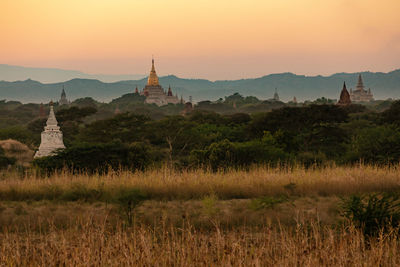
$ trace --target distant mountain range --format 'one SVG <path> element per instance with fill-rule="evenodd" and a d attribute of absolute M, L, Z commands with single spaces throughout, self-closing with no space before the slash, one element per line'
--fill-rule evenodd
<path fill-rule="evenodd" d="M 355 87 L 359 73 L 339 73 L 329 76 L 311 76 L 297 75 L 289 73 L 267 75 L 259 78 L 249 79 L 218 81 L 214 82 L 202 79 L 183 79 L 172 75 L 160 77 L 160 83 L 166 90 L 170 84 L 173 92 L 187 99 L 192 96 L 194 101 L 207 100 L 214 100 L 237 92 L 245 96 L 251 95 L 263 99 L 271 99 L 276 87 L 280 98 L 285 101 L 290 100 L 295 96 L 299 101 L 316 99 L 322 97 L 338 99 L 344 80 L 348 89 Z M 129 80 L 107 83 L 94 79 L 79 79 L 75 78 L 61 83 L 41 83 L 30 79 L 22 81 L 9 82 L 0 80 L 0 99 L 15 100 L 23 102 L 45 103 L 51 100 L 59 100 L 63 84 L 68 98 L 72 100 L 84 97 L 91 97 L 99 101 L 107 102 L 124 94 L 133 92 L 137 85 L 140 91 L 146 83 L 146 78 L 135 80 Z M 366 88 L 371 88 L 375 99 L 400 98 L 400 69 L 387 73 L 375 72 L 361 72 Z"/>
<path fill-rule="evenodd" d="M 145 75 L 134 74 L 126 75 L 117 75 L 95 74 L 89 74 L 78 71 L 72 70 L 68 70 L 52 68 L 35 68 L 0 64 L 0 81 L 19 81 L 23 80 L 30 79 L 38 81 L 45 83 L 54 83 L 63 81 L 67 81 L 75 78 L 86 79 L 95 79 L 99 80 L 103 82 L 114 82 L 123 80 L 138 79 L 145 77 Z"/>

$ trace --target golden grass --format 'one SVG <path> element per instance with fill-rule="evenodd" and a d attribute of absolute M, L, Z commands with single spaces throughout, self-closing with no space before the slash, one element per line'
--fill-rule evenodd
<path fill-rule="evenodd" d="M 400 242 L 397 230 L 367 241 L 362 233 L 349 226 L 340 226 L 337 208 L 339 197 L 357 193 L 396 191 L 400 190 L 400 173 L 397 167 L 383 168 L 362 165 L 354 167 L 332 167 L 317 169 L 294 168 L 290 169 L 259 167 L 248 171 L 233 171 L 216 173 L 198 170 L 183 172 L 174 171 L 167 168 L 142 172 L 111 172 L 105 175 L 72 174 L 65 172 L 45 178 L 29 174 L 22 177 L 15 173 L 7 172 L 0 173 L 0 249 L 0 266 L 7 266 L 326 266 L 400 266 Z M 137 209 L 133 226 L 129 227 L 116 205 L 109 203 L 123 191 L 137 187 L 151 198 Z M 288 202 L 279 204 L 276 209 L 251 210 L 251 198 L 282 195 L 289 195 Z"/>
<path fill-rule="evenodd" d="M 212 231 L 197 231 L 188 224 L 184 224 L 180 227 L 168 227 L 161 225 L 156 229 L 141 225 L 126 229 L 119 226 L 109 231 L 104 225 L 96 225 L 89 223 L 78 223 L 75 229 L 58 229 L 54 228 L 45 233 L 34 233 L 30 232 L 18 233 L 3 232 L 0 236 L 0 261 L 2 265 L 13 266 L 195 266 L 396 266 L 400 264 L 400 242 L 397 235 L 391 233 L 374 240 L 366 241 L 361 233 L 351 228 L 337 232 L 329 228 L 321 227 L 313 223 L 304 226 L 300 224 L 291 229 L 285 229 L 267 226 L 257 231 L 250 231 L 244 227 L 233 230 L 223 231 L 216 225 Z"/>
<path fill-rule="evenodd" d="M 247 171 L 234 171 L 214 173 L 201 170 L 178 172 L 166 168 L 134 173 L 125 171 L 111 172 L 105 175 L 89 175 L 81 174 L 73 175 L 67 172 L 53 175 L 47 178 L 38 177 L 34 175 L 27 175 L 23 179 L 12 173 L 0 173 L 0 200 L 9 200 L 13 201 L 26 200 L 40 200 L 44 199 L 69 200 L 108 201 L 119 194 L 123 190 L 138 188 L 152 199 L 170 200 L 175 199 L 200 199 L 212 194 L 221 199 L 250 198 L 287 194 L 301 196 L 318 196 L 347 195 L 357 193 L 379 192 L 386 191 L 396 191 L 400 189 L 400 172 L 397 167 L 383 168 L 361 165 L 357 167 L 331 167 L 316 169 L 293 168 L 289 169 L 260 167 Z"/>

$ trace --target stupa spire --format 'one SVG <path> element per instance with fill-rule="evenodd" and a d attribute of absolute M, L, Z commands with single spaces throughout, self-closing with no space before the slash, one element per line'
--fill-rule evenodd
<path fill-rule="evenodd" d="M 359 74 L 358 81 L 356 88 L 356 90 L 359 90 L 360 91 L 364 89 L 363 81 L 362 78 L 361 74 Z"/>
<path fill-rule="evenodd" d="M 157 76 L 154 64 L 154 59 L 152 56 L 152 66 L 149 77 L 148 76 L 148 81 L 147 85 L 152 86 L 158 86 L 159 84 L 158 76 Z"/>
<path fill-rule="evenodd" d="M 54 155 L 57 150 L 65 148 L 63 141 L 63 135 L 61 131 L 57 121 L 54 112 L 53 103 L 51 100 L 50 105 L 50 109 L 49 116 L 46 123 L 44 130 L 41 134 L 41 143 L 38 150 L 35 154 L 35 158 L 39 157 L 50 156 Z"/>
<path fill-rule="evenodd" d="M 50 111 L 49 116 L 46 123 L 46 128 L 49 127 L 58 127 L 58 123 L 55 116 L 54 111 L 53 103 L 51 101 L 50 103 Z"/>
<path fill-rule="evenodd" d="M 347 90 L 345 82 L 344 82 L 342 90 L 340 96 L 340 98 L 337 104 L 340 105 L 347 105 L 351 104 L 351 101 L 349 92 Z"/>

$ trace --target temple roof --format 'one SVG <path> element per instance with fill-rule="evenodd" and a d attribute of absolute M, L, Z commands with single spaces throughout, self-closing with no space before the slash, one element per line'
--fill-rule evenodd
<path fill-rule="evenodd" d="M 346 87 L 345 81 L 340 95 L 340 100 L 339 98 L 338 104 L 342 105 L 346 105 L 351 104 L 350 94 L 349 93 Z"/>
<path fill-rule="evenodd" d="M 154 65 L 154 59 L 152 59 L 152 66 L 150 74 L 148 78 L 148 80 L 147 85 L 150 86 L 158 86 L 159 84 L 158 76 L 157 76 Z"/>
<path fill-rule="evenodd" d="M 356 90 L 364 90 L 364 87 L 362 79 L 361 74 L 359 74 L 358 81 L 356 88 Z"/>
<path fill-rule="evenodd" d="M 51 102 L 50 104 L 50 111 L 49 116 L 46 123 L 46 126 L 57 126 L 58 123 L 55 116 L 53 106 Z"/>

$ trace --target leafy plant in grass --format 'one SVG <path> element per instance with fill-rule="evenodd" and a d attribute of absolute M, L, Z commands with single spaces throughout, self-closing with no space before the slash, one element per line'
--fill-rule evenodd
<path fill-rule="evenodd" d="M 129 225 L 132 225 L 133 221 L 134 213 L 135 208 L 147 199 L 147 195 L 139 190 L 140 189 L 128 189 L 130 190 L 125 190 L 121 191 L 120 195 L 116 197 L 116 201 L 118 204 L 122 212 L 125 216 Z"/>
<path fill-rule="evenodd" d="M 253 199 L 250 204 L 250 208 L 254 210 L 267 209 L 271 209 L 275 208 L 277 204 L 279 204 L 288 201 L 288 198 L 285 196 L 273 197 L 265 196 L 265 197 Z"/>
<path fill-rule="evenodd" d="M 211 217 L 215 215 L 219 212 L 219 210 L 216 205 L 217 205 L 218 198 L 215 194 L 212 194 L 205 196 L 202 200 L 204 214 Z"/>
<path fill-rule="evenodd" d="M 343 216 L 348 219 L 358 228 L 362 230 L 365 235 L 372 236 L 379 234 L 380 231 L 386 231 L 391 228 L 395 228 L 400 226 L 400 200 L 398 195 L 385 193 L 383 194 L 359 195 L 353 195 L 348 198 L 343 200 L 341 207 Z"/>

